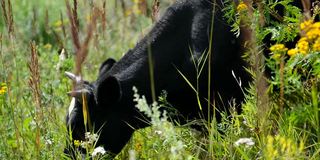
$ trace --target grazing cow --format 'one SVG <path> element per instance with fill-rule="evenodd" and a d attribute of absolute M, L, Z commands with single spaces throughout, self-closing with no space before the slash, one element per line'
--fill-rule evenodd
<path fill-rule="evenodd" d="M 88 105 L 90 119 L 95 131 L 100 131 L 100 136 L 97 145 L 103 145 L 105 149 L 115 154 L 119 153 L 130 138 L 134 130 L 148 126 L 149 125 L 141 121 L 143 114 L 138 111 L 133 100 L 133 86 L 137 87 L 140 94 L 145 95 L 148 102 L 152 102 L 149 65 L 149 55 L 151 55 L 154 77 L 155 95 L 159 96 L 164 89 L 167 93 L 167 100 L 184 118 L 178 120 L 183 123 L 187 119 L 196 119 L 207 117 L 207 103 L 209 98 L 211 104 L 215 106 L 220 110 L 228 111 L 231 100 L 235 100 L 236 104 L 240 104 L 244 97 L 242 88 L 248 86 L 250 77 L 243 67 L 247 64 L 242 60 L 240 51 L 241 46 L 239 41 L 230 30 L 232 29 L 223 18 L 221 1 L 213 2 L 209 0 L 180 0 L 168 8 L 162 17 L 145 37 L 133 49 L 128 51 L 118 62 L 109 59 L 101 66 L 99 75 L 96 81 L 92 83 L 84 82 L 70 94 L 74 97 L 70 106 L 67 118 L 67 125 L 72 131 L 73 139 L 85 140 L 85 128 L 83 122 L 82 103 L 85 96 Z M 202 108 L 199 107 L 196 93 L 190 85 L 191 83 L 197 91 Z M 78 82 L 82 80 L 68 72 L 68 76 Z M 211 94 L 208 99 L 208 90 Z M 199 67 L 194 67 L 200 63 Z"/>

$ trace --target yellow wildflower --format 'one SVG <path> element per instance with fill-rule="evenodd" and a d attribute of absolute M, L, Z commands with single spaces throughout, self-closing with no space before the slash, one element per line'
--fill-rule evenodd
<path fill-rule="evenodd" d="M 302 38 L 298 41 L 297 45 L 299 52 L 303 54 L 307 54 L 307 53 L 309 49 L 309 41 L 308 43 L 305 39 L 304 41 L 304 38 Z"/>
<path fill-rule="evenodd" d="M 299 146 L 299 150 L 301 153 L 304 149 L 304 142 L 302 141 L 301 140 Z"/>
<path fill-rule="evenodd" d="M 284 152 L 287 147 L 287 139 L 286 141 L 285 137 L 280 137 L 279 141 L 281 149 L 281 152 Z"/>
<path fill-rule="evenodd" d="M 53 25 L 53 26 L 57 28 L 62 26 L 62 24 L 63 24 L 61 20 L 56 21 Z"/>
<path fill-rule="evenodd" d="M 274 137 L 270 135 L 267 136 L 267 141 L 266 148 L 267 152 L 265 152 L 269 154 L 265 155 L 270 159 L 271 159 L 276 156 L 277 153 L 273 143 L 274 143 Z"/>
<path fill-rule="evenodd" d="M 318 52 L 320 51 L 320 37 L 318 37 L 316 41 L 314 43 L 312 47 L 312 50 Z"/>
<path fill-rule="evenodd" d="M 74 140 L 74 143 L 75 147 L 79 147 L 81 144 L 82 143 L 78 140 Z"/>
<path fill-rule="evenodd" d="M 276 60 L 280 59 L 281 55 L 282 54 L 277 53 L 275 54 L 274 55 L 273 53 L 272 58 Z"/>
<path fill-rule="evenodd" d="M 299 43 L 301 41 L 307 41 L 309 40 L 305 37 L 303 37 L 299 39 Z"/>
<path fill-rule="evenodd" d="M 142 148 L 142 144 L 140 143 L 136 143 L 134 147 L 135 149 L 135 151 L 140 152 L 141 152 Z"/>
<path fill-rule="evenodd" d="M 127 9 L 125 12 L 125 16 L 127 17 L 132 15 L 132 10 L 131 9 Z"/>
<path fill-rule="evenodd" d="M 1 83 L 0 90 L 0 95 L 2 95 L 6 93 L 7 91 L 7 87 L 6 83 Z"/>
<path fill-rule="evenodd" d="M 134 4 L 132 8 L 133 13 L 137 15 L 142 14 L 142 10 L 141 10 L 140 6 L 142 2 L 141 0 L 134 0 Z"/>
<path fill-rule="evenodd" d="M 43 47 L 46 49 L 51 49 L 52 47 L 53 46 L 49 43 L 45 44 Z"/>
<path fill-rule="evenodd" d="M 295 48 L 293 49 L 288 50 L 287 54 L 290 56 L 293 56 L 297 54 L 298 53 L 298 49 Z"/>
<path fill-rule="evenodd" d="M 313 24 L 312 27 L 313 28 L 320 28 L 320 22 L 317 22 Z"/>
<path fill-rule="evenodd" d="M 276 44 L 270 47 L 270 51 L 275 52 L 279 52 L 286 51 L 289 49 L 287 48 L 286 48 L 284 44 Z"/>
<path fill-rule="evenodd" d="M 316 39 L 316 38 L 320 36 L 320 28 L 313 28 L 313 27 L 306 33 L 306 37 L 310 40 Z"/>
<path fill-rule="evenodd" d="M 237 11 L 240 12 L 247 10 L 248 7 L 247 6 L 244 2 L 240 2 L 238 6 L 237 7 Z"/>
<path fill-rule="evenodd" d="M 300 29 L 303 30 L 307 30 L 311 27 L 309 26 L 312 26 L 313 21 L 312 20 L 308 20 L 303 22 L 300 24 Z"/>
<path fill-rule="evenodd" d="M 87 22 L 91 22 L 92 18 L 92 15 L 91 14 L 87 14 L 85 17 L 85 18 Z"/>
<path fill-rule="evenodd" d="M 137 15 L 142 14 L 142 11 L 140 10 L 138 5 L 134 5 L 136 6 L 133 6 L 133 12 Z"/>

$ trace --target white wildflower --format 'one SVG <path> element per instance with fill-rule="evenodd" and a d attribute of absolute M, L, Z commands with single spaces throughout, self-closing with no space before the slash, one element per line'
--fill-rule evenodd
<path fill-rule="evenodd" d="M 178 140 L 176 143 L 175 145 L 174 143 L 173 147 L 172 145 L 170 149 L 171 153 L 171 154 L 175 156 L 175 155 L 179 155 L 177 154 L 184 149 L 184 145 L 183 142 Z"/>
<path fill-rule="evenodd" d="M 89 147 L 90 146 L 87 141 L 81 141 L 81 142 L 80 146 L 85 149 Z"/>
<path fill-rule="evenodd" d="M 53 141 L 49 139 L 46 139 L 45 142 L 45 144 L 49 146 L 52 145 Z"/>
<path fill-rule="evenodd" d="M 249 147 L 254 145 L 255 143 L 252 138 L 241 138 L 237 140 L 234 144 L 236 146 L 242 145 L 243 144 L 247 146 L 245 147 Z"/>
<path fill-rule="evenodd" d="M 30 127 L 33 131 L 37 126 L 37 124 L 34 118 L 29 124 Z"/>
<path fill-rule="evenodd" d="M 162 143 L 162 145 L 167 146 L 170 150 L 170 154 L 166 156 L 169 156 L 171 160 L 172 159 L 185 159 L 185 155 L 183 155 L 184 151 L 185 145 L 183 141 L 179 140 L 180 138 L 177 134 L 175 129 L 174 128 L 173 124 L 167 121 L 168 116 L 166 111 L 160 111 L 160 105 L 158 105 L 155 101 L 153 104 L 149 105 L 148 104 L 145 97 L 139 95 L 137 90 L 134 86 L 133 88 L 134 94 L 134 102 L 137 102 L 136 106 L 139 110 L 140 112 L 144 113 L 146 117 L 150 118 L 150 122 L 151 122 L 154 133 L 160 136 Z"/>
<path fill-rule="evenodd" d="M 87 143 L 92 144 L 98 140 L 98 135 L 94 133 L 86 132 L 85 135 L 85 139 L 89 142 Z"/>
<path fill-rule="evenodd" d="M 129 160 L 136 160 L 136 154 L 135 150 L 129 150 Z"/>
<path fill-rule="evenodd" d="M 154 130 L 155 134 L 160 135 L 162 134 L 162 131 L 160 130 L 155 130 L 155 132 Z"/>
<path fill-rule="evenodd" d="M 95 148 L 92 153 L 92 157 L 96 157 L 98 155 L 104 155 L 106 152 L 104 148 L 100 146 L 96 148 Z"/>

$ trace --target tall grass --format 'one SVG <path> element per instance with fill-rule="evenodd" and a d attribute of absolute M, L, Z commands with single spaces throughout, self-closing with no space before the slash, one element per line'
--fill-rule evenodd
<path fill-rule="evenodd" d="M 35 144 L 37 155 L 38 156 L 35 157 L 40 158 L 40 126 L 44 125 L 43 120 L 43 112 L 41 103 L 41 99 L 40 80 L 40 75 L 39 68 L 38 55 L 36 47 L 36 45 L 34 42 L 30 42 L 31 58 L 31 59 L 28 66 L 29 68 L 30 73 L 29 86 L 30 87 L 32 91 L 35 108 L 35 112 L 36 132 L 36 137 Z M 42 127 L 45 128 L 45 127 L 46 126 Z"/>
<path fill-rule="evenodd" d="M 12 5 L 10 0 L 1 0 L 1 4 L 3 16 L 3 18 L 5 22 L 7 29 L 9 35 L 12 36 L 14 32 L 14 23 L 12 9 Z"/>

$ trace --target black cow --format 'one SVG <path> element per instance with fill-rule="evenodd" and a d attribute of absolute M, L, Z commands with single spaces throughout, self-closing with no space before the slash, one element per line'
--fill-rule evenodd
<path fill-rule="evenodd" d="M 150 82 L 149 59 L 148 55 L 151 54 L 153 67 L 155 91 L 157 97 L 164 89 L 167 93 L 167 100 L 185 118 L 179 119 L 182 124 L 187 119 L 196 119 L 207 117 L 208 89 L 210 93 L 211 104 L 222 110 L 227 111 L 230 106 L 230 101 L 234 99 L 238 105 L 243 100 L 244 94 L 241 88 L 247 87 L 250 80 L 250 76 L 245 70 L 246 63 L 242 60 L 240 51 L 241 46 L 239 41 L 230 30 L 232 29 L 223 18 L 222 7 L 222 2 L 219 0 L 215 2 L 208 0 L 180 0 L 168 8 L 162 17 L 155 25 L 151 31 L 133 49 L 128 51 L 117 63 L 109 59 L 101 66 L 99 75 L 96 81 L 92 83 L 84 82 L 83 85 L 71 93 L 75 98 L 70 108 L 67 118 L 67 126 L 73 130 L 72 133 L 73 139 L 84 140 L 85 135 L 82 112 L 82 99 L 79 93 L 85 93 L 89 109 L 90 118 L 94 127 L 94 131 L 100 131 L 100 137 L 96 145 L 102 145 L 109 151 L 113 153 L 119 153 L 130 138 L 134 130 L 148 126 L 149 125 L 141 121 L 143 114 L 138 111 L 133 100 L 133 86 L 137 87 L 140 94 L 145 95 L 148 102 L 152 102 Z M 196 93 L 183 77 L 182 74 L 187 78 L 190 83 L 198 89 L 198 94 L 203 108 L 201 112 L 197 100 Z M 201 74 L 197 72 L 195 65 L 202 58 L 205 62 Z M 69 76 L 77 81 L 78 78 L 69 73 Z M 209 72 L 211 76 L 210 81 L 211 87 L 208 86 Z M 211 69 L 209 69 L 208 62 L 210 62 Z M 197 75 L 199 83 L 197 87 Z M 211 30 L 213 35 L 211 40 Z M 209 56 L 208 51 L 211 51 Z"/>

